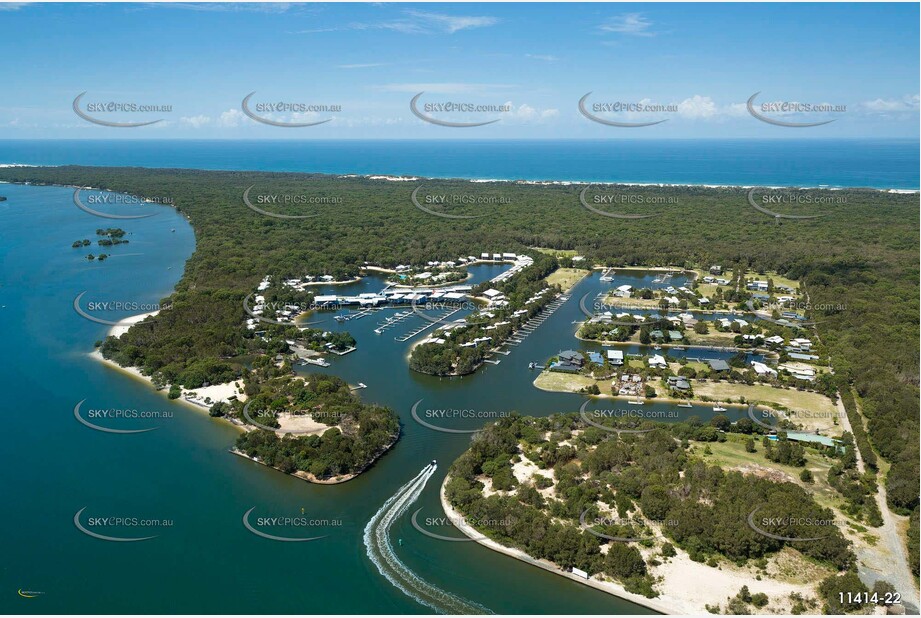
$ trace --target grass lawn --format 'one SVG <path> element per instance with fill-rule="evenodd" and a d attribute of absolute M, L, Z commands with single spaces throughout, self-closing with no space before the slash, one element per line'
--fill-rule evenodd
<path fill-rule="evenodd" d="M 579 254 L 576 250 L 563 250 L 547 248 L 539 247 L 532 247 L 530 248 L 542 253 L 559 257 L 573 257 Z"/>
<path fill-rule="evenodd" d="M 590 273 L 590 271 L 585 269 L 565 268 L 559 268 L 544 279 L 550 285 L 559 284 L 564 292 L 570 289 Z"/>
<path fill-rule="evenodd" d="M 694 443 L 694 453 L 708 462 L 724 468 L 733 468 L 773 478 L 772 470 L 779 481 L 781 473 L 785 478 L 783 480 L 796 483 L 812 494 L 820 505 L 840 510 L 845 504 L 843 497 L 828 484 L 827 477 L 833 461 L 806 447 L 806 466 L 813 475 L 814 480 L 811 484 L 802 482 L 799 477 L 803 469 L 776 463 L 767 460 L 759 437 L 754 437 L 756 453 L 746 453 L 744 446 L 746 436 L 738 434 L 727 434 L 727 441 L 722 443 Z M 712 454 L 708 455 L 703 453 L 706 446 L 710 447 Z"/>
<path fill-rule="evenodd" d="M 707 334 L 699 334 L 693 331 L 693 329 L 688 329 L 685 333 L 690 342 L 690 345 L 704 345 L 709 346 L 732 347 L 736 345 L 734 341 L 736 333 L 728 332 L 720 332 L 711 327 Z"/>
<path fill-rule="evenodd" d="M 561 372 L 554 372 L 545 370 L 534 380 L 534 385 L 538 388 L 549 391 L 578 392 L 583 388 L 596 383 L 595 379 L 579 374 L 572 374 Z M 609 387 L 606 394 L 610 394 Z M 600 388 L 603 386 L 599 383 Z"/>
<path fill-rule="evenodd" d="M 746 271 L 744 278 L 763 280 L 772 279 L 775 285 L 783 285 L 788 286 L 798 291 L 799 289 L 799 282 L 791 279 L 786 278 L 774 272 L 769 272 L 762 274 L 752 271 Z"/>
<path fill-rule="evenodd" d="M 694 382 L 694 392 L 696 397 L 706 396 L 714 400 L 729 402 L 738 401 L 740 397 L 745 397 L 747 403 L 758 403 L 777 408 L 786 409 L 795 412 L 790 417 L 793 422 L 803 425 L 806 430 L 819 429 L 833 435 L 842 431 L 841 426 L 834 423 L 839 413 L 831 399 L 821 394 L 790 389 L 780 389 L 765 385 L 732 384 L 727 382 L 708 382 L 700 383 Z M 809 414 L 796 415 L 795 411 L 802 411 Z"/>

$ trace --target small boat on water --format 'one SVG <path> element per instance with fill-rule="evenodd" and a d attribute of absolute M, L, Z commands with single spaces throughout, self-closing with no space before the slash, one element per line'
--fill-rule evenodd
<path fill-rule="evenodd" d="M 645 400 L 628 400 L 628 403 L 632 405 L 643 405 L 645 402 Z"/>
<path fill-rule="evenodd" d="M 677 404 L 677 407 L 686 408 L 691 408 L 693 407 L 691 403 L 685 402 L 686 403 L 681 403 Z"/>
<path fill-rule="evenodd" d="M 718 404 L 713 406 L 713 411 L 716 412 L 724 412 L 728 410 Z"/>

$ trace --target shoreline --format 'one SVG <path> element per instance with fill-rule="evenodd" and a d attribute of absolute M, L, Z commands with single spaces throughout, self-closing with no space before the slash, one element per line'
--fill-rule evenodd
<path fill-rule="evenodd" d="M 559 566 L 546 560 L 536 559 L 521 550 L 505 546 L 479 533 L 466 522 L 466 518 L 449 503 L 445 494 L 445 488 L 451 477 L 448 473 L 440 486 L 439 497 L 443 511 L 453 525 L 472 541 L 491 550 L 539 568 L 581 584 L 666 615 L 685 614 L 689 612 L 663 595 L 653 599 L 627 591 L 619 584 L 612 582 L 603 582 L 591 578 L 584 579 L 569 572 L 561 570 Z"/>
<path fill-rule="evenodd" d="M 439 497 L 443 511 L 453 525 L 468 538 L 486 548 L 626 601 L 666 615 L 711 616 L 708 605 L 715 604 L 720 607 L 744 585 L 750 586 L 754 591 L 766 593 L 773 603 L 768 611 L 753 611 L 752 615 L 789 615 L 790 607 L 788 600 L 792 592 L 804 595 L 816 594 L 811 585 L 769 578 L 756 581 L 752 570 L 734 568 L 728 563 L 721 564 L 717 569 L 692 561 L 685 551 L 679 548 L 677 555 L 652 568 L 652 574 L 663 589 L 657 597 L 651 598 L 627 591 L 622 585 L 613 580 L 605 581 L 593 576 L 587 579 L 563 570 L 556 564 L 544 559 L 536 559 L 520 549 L 506 546 L 478 532 L 467 522 L 466 518 L 449 503 L 445 494 L 446 485 L 451 478 L 449 473 L 439 489 Z M 698 582 L 705 577 L 709 578 L 710 598 L 702 597 Z M 644 560 L 653 555 L 644 555 Z"/>
<path fill-rule="evenodd" d="M 335 485 L 344 483 L 354 479 L 361 474 L 364 470 L 332 479 L 326 480 L 318 479 L 311 473 L 299 470 L 291 473 L 287 473 L 276 467 L 268 464 L 246 454 L 235 447 L 231 447 L 228 452 L 268 468 L 313 484 L 326 485 Z"/>
<path fill-rule="evenodd" d="M 390 182 L 441 181 L 467 182 L 472 184 L 503 183 L 527 186 L 590 186 L 594 185 L 612 187 L 645 188 L 675 188 L 725 190 L 743 190 L 755 188 L 827 191 L 863 191 L 867 192 L 910 195 L 921 193 L 921 188 L 913 189 L 893 187 L 845 186 L 814 186 L 806 185 L 686 183 L 568 180 L 532 179 L 471 178 L 448 176 L 432 176 L 389 174 L 367 174 L 291 171 L 254 170 L 238 169 L 216 169 L 193 167 L 174 168 L 176 169 L 220 173 L 268 173 L 316 176 L 338 179 L 355 179 Z M 84 167 L 97 169 L 135 167 L 146 170 L 164 170 L 169 168 L 163 167 L 63 164 L 32 164 L 0 163 L 0 168 L 39 168 Z M 0 181 L 0 184 L 19 184 L 33 186 L 43 186 L 76 187 L 67 184 Z M 93 187 L 79 187 L 88 190 L 119 192 Z"/>

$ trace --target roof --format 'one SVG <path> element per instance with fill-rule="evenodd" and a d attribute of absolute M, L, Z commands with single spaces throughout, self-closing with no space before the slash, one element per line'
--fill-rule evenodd
<path fill-rule="evenodd" d="M 725 360 L 715 359 L 713 360 L 707 360 L 707 362 L 714 371 L 727 371 L 731 368 Z"/>

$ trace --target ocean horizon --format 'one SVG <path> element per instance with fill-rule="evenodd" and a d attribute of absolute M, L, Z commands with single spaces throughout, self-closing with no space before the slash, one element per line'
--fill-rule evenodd
<path fill-rule="evenodd" d="M 477 139 L 335 140 L 318 139 L 226 140 L 146 139 L 122 138 L 101 140 L 0 140 L 0 165 L 58 166 L 62 165 L 117 166 L 242 171 L 264 171 L 395 177 L 446 178 L 484 181 L 508 181 L 693 186 L 761 186 L 855 188 L 908 191 L 919 191 L 919 139 L 626 139 L 481 140 Z"/>

